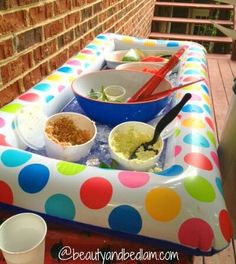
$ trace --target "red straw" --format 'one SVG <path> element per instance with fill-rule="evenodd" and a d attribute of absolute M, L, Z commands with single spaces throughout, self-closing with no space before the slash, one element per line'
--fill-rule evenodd
<path fill-rule="evenodd" d="M 142 98 L 146 97 L 152 94 L 152 93 L 157 87 L 165 77 L 168 72 L 178 63 L 179 59 L 183 54 L 185 52 L 185 48 L 183 47 L 173 55 L 172 56 L 168 62 L 161 68 L 159 69 L 157 73 L 150 78 L 144 86 L 139 89 L 128 101 L 129 102 L 133 102 L 142 100 Z"/>
<path fill-rule="evenodd" d="M 202 79 L 196 80 L 192 82 L 188 83 L 185 84 L 177 87 L 172 88 L 162 92 L 156 93 L 147 97 L 141 99 L 143 100 L 140 101 L 147 101 L 160 99 L 165 97 L 168 96 L 175 91 L 185 87 L 188 86 L 192 85 L 199 82 L 204 81 L 203 77 Z"/>

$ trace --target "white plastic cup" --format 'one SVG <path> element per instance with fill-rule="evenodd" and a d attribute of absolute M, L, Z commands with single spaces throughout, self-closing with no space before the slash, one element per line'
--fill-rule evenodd
<path fill-rule="evenodd" d="M 47 232 L 47 227 L 46 223 L 43 218 L 38 215 L 31 213 L 22 213 L 11 217 L 6 220 L 0 227 L 0 248 L 7 263 L 8 264 L 44 264 L 45 241 L 45 237 Z"/>

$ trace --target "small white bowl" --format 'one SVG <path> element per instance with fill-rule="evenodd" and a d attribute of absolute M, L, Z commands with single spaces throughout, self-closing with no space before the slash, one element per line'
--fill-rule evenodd
<path fill-rule="evenodd" d="M 119 151 L 118 151 L 116 145 L 115 147 L 116 141 L 115 143 L 114 138 L 118 136 L 119 141 L 123 146 L 120 148 L 126 148 L 128 156 L 142 143 L 149 141 L 152 138 L 155 128 L 148 124 L 134 121 L 125 122 L 118 125 L 112 129 L 109 135 L 108 141 L 110 153 L 112 158 L 117 161 L 118 164 L 123 168 L 128 170 L 139 171 L 146 171 L 151 168 L 154 167 L 163 149 L 164 144 L 161 136 L 158 141 L 159 143 L 159 150 L 158 154 L 154 156 L 144 160 L 138 159 L 130 159 L 125 155 Z M 141 138 L 149 134 L 149 138 Z"/>
<path fill-rule="evenodd" d="M 44 130 L 45 144 L 45 148 L 48 156 L 53 158 L 60 159 L 68 161 L 77 161 L 84 157 L 88 155 L 95 140 L 97 132 L 97 129 L 95 123 L 85 115 L 75 113 L 71 112 L 61 112 L 63 113 L 58 113 L 48 118 L 47 122 L 46 122 Z M 51 137 L 46 130 L 50 124 L 53 126 L 53 123 L 57 120 L 63 118 L 67 118 L 70 120 L 72 120 L 77 129 L 85 131 L 89 134 L 89 140 L 81 144 L 71 145 L 68 141 L 68 144 L 62 143 L 55 140 L 55 138 Z"/>

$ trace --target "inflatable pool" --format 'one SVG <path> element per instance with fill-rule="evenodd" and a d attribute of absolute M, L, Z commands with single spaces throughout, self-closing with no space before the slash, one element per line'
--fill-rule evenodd
<path fill-rule="evenodd" d="M 159 246 L 163 246 L 178 250 L 184 250 L 191 254 L 200 255 L 211 255 L 226 248 L 230 242 L 232 231 L 231 224 L 222 194 L 221 180 L 216 149 L 216 141 L 214 119 L 208 85 L 207 67 L 204 48 L 198 44 L 190 42 L 184 42 L 140 39 L 128 36 L 112 34 L 100 34 L 83 49 L 50 75 L 13 101 L 0 109 L 0 202 L 11 206 L 15 206 L 86 225 L 92 228 L 97 228 L 103 232 L 109 232 L 124 235 L 131 239 L 148 241 Z M 53 159 L 26 151 L 26 147 L 16 135 L 13 121 L 17 112 L 25 106 L 32 104 L 36 102 L 41 104 L 48 115 L 58 112 L 72 100 L 73 94 L 71 88 L 71 83 L 79 74 L 101 69 L 104 64 L 104 56 L 106 52 L 114 50 L 123 50 L 135 47 L 145 50 L 154 49 L 176 51 L 182 46 L 186 46 L 186 51 L 180 62 L 177 80 L 177 84 L 183 84 L 203 77 L 205 81 L 180 90 L 174 95 L 177 101 L 185 92 L 190 92 L 192 97 L 188 104 L 182 109 L 172 137 L 168 154 L 170 158 L 163 171 L 157 173 L 139 172 L 105 169 Z"/>

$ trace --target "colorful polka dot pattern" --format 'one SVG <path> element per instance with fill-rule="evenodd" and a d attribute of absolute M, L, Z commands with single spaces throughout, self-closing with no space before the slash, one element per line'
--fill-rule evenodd
<path fill-rule="evenodd" d="M 7 147 L 11 145 L 7 131 L 12 125 L 8 120 L 27 104 L 41 102 L 48 107 L 53 107 L 60 96 L 64 96 L 68 90 L 72 81 L 85 70 L 89 70 L 101 54 L 112 48 L 114 38 L 124 47 L 130 47 L 134 44 L 152 49 L 158 46 L 164 49 L 176 50 L 184 44 L 178 41 L 148 40 L 138 39 L 133 37 L 111 34 L 101 34 L 79 53 L 71 58 L 63 65 L 46 78 L 16 100 L 0 109 L 0 202 L 27 208 L 29 199 L 34 210 L 64 219 L 76 221 L 91 225 L 96 225 L 123 233 L 145 236 L 172 242 L 202 253 L 225 248 L 229 242 L 232 235 L 232 227 L 228 213 L 222 203 L 223 195 L 222 185 L 220 177 L 218 157 L 216 151 L 216 140 L 211 101 L 207 84 L 207 80 L 180 90 L 176 93 L 176 100 L 180 99 L 184 93 L 191 92 L 192 96 L 191 100 L 183 107 L 178 120 L 179 125 L 175 129 L 173 135 L 173 145 L 170 150 L 173 156 L 164 170 L 158 173 L 109 170 L 103 170 L 78 164 L 62 161 L 49 160 L 31 153 Z M 187 43 L 185 53 L 180 63 L 178 82 L 182 84 L 207 77 L 207 68 L 204 49 L 200 45 Z"/>

